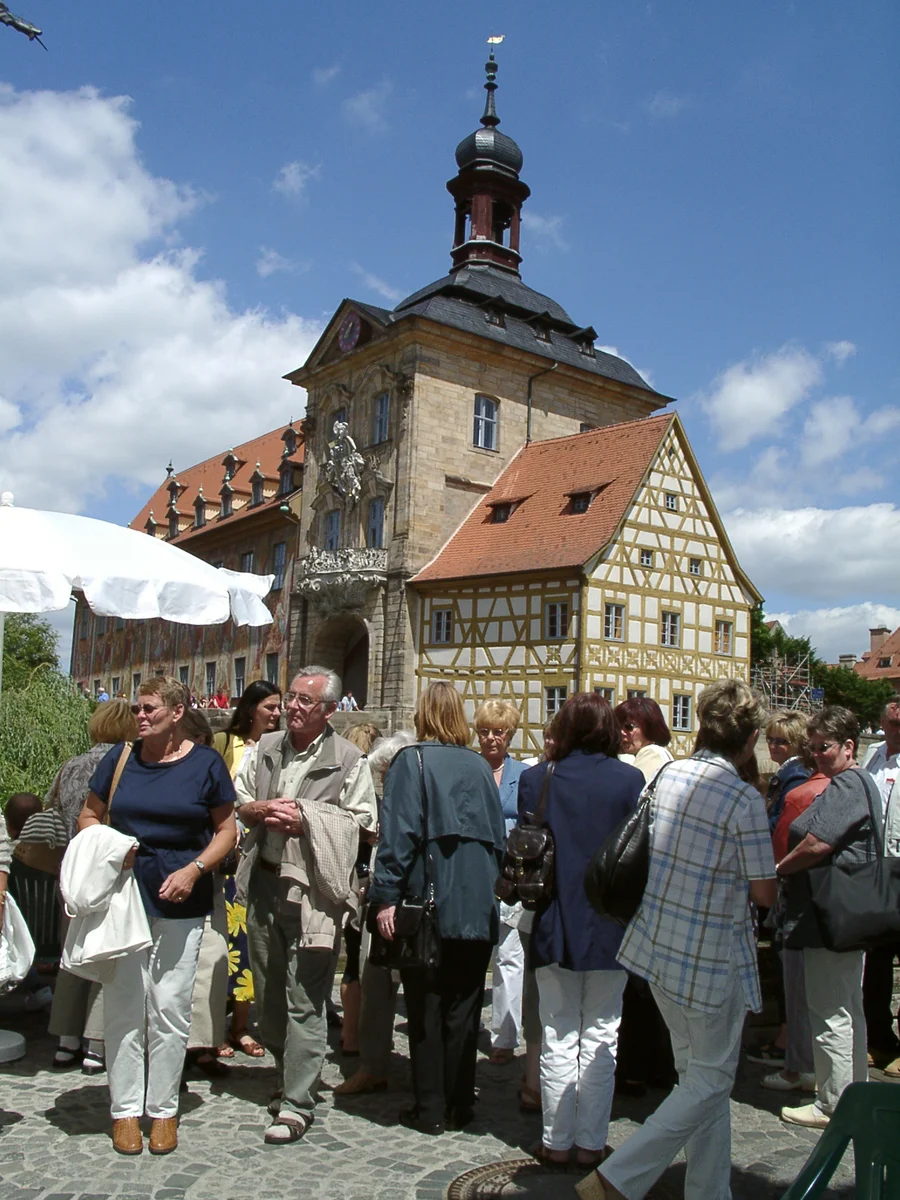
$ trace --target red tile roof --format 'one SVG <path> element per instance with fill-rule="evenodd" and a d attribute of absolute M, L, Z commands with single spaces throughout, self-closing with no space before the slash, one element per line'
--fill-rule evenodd
<path fill-rule="evenodd" d="M 896 685 L 900 680 L 900 626 L 883 643 L 875 652 L 865 652 L 860 661 L 854 664 L 854 670 L 862 677 L 871 680 L 885 680 Z M 889 666 L 881 667 L 877 664 L 885 659 L 889 659 Z"/>
<path fill-rule="evenodd" d="M 674 417 L 668 414 L 600 428 L 584 433 L 533 443 L 522 449 L 434 559 L 414 577 L 414 582 L 580 567 L 614 537 Z M 597 492 L 585 513 L 571 512 L 571 494 L 585 491 Z M 507 521 L 498 524 L 491 519 L 495 505 L 519 501 Z"/>
<path fill-rule="evenodd" d="M 133 529 L 143 531 L 151 512 L 154 519 L 163 532 L 167 532 L 171 481 L 174 477 L 180 486 L 177 502 L 183 532 L 171 540 L 180 544 L 199 534 L 231 524 L 280 502 L 284 498 L 279 495 L 279 468 L 285 460 L 300 468 L 304 460 L 303 432 L 296 428 L 297 446 L 295 453 L 286 460 L 282 457 L 285 447 L 282 436 L 286 427 L 281 427 L 242 444 L 226 448 L 203 462 L 176 472 L 162 482 L 130 524 Z M 233 492 L 233 516 L 218 518 L 220 491 L 225 481 L 223 461 L 230 449 L 239 464 L 230 482 Z M 264 479 L 264 503 L 250 508 L 249 502 L 252 492 L 251 476 L 256 472 L 257 462 Z M 195 505 L 201 486 L 207 506 L 207 524 L 199 528 L 193 528 Z"/>

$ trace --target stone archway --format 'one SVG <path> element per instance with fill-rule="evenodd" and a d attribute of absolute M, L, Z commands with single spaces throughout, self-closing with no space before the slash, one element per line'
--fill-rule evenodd
<path fill-rule="evenodd" d="M 351 614 L 342 614 L 325 620 L 320 627 L 315 637 L 312 661 L 335 671 L 341 676 L 344 693 L 351 690 L 360 708 L 366 708 L 368 697 L 369 657 L 369 632 L 364 619 Z"/>

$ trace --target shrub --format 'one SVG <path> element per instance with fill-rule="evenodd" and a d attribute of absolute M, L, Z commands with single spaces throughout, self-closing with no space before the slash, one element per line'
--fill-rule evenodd
<path fill-rule="evenodd" d="M 85 752 L 90 746 L 88 724 L 94 705 L 81 695 L 71 680 L 49 666 L 34 670 L 24 686 L 4 691 L 0 703 L 0 804 L 4 804 L 8 797 L 18 791 L 34 792 L 43 798 L 60 766 L 70 757 Z"/>

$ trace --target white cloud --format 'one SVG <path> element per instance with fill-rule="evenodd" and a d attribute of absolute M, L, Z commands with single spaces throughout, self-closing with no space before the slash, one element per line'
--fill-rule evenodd
<path fill-rule="evenodd" d="M 873 412 L 864 420 L 862 427 L 862 435 L 866 438 L 877 438 L 900 427 L 900 408 L 894 407 L 880 409 Z"/>
<path fill-rule="evenodd" d="M 291 198 L 300 199 L 305 195 L 309 181 L 320 179 L 321 164 L 311 165 L 301 161 L 292 161 L 285 164 L 279 169 L 272 186 L 274 191 Z"/>
<path fill-rule="evenodd" d="M 8 429 L 0 442 L 0 487 L 13 489 L 20 505 L 76 510 L 113 488 L 120 492 L 157 485 L 170 455 L 178 465 L 194 463 L 222 447 L 276 426 L 304 405 L 280 376 L 303 361 L 319 332 L 319 325 L 288 312 L 275 317 L 260 309 L 233 311 L 223 283 L 198 277 L 199 252 L 179 244 L 178 225 L 198 204 L 191 190 L 152 175 L 140 161 L 128 99 L 101 97 L 96 91 L 19 93 L 5 87 L 0 94 L 0 211 L 17 236 L 0 239 L 0 375 L 4 388 L 1 418 Z"/>
<path fill-rule="evenodd" d="M 270 247 L 260 246 L 255 266 L 258 275 L 265 278 L 277 272 L 296 273 L 301 270 L 305 269 L 304 265 L 299 263 L 284 256 Z"/>
<path fill-rule="evenodd" d="M 840 341 L 826 343 L 825 349 L 827 354 L 839 365 L 843 365 L 848 358 L 856 354 L 857 348 L 855 344 L 847 340 L 838 340 Z"/>
<path fill-rule="evenodd" d="M 900 625 L 900 608 L 869 602 L 856 605 L 789 612 L 766 612 L 767 619 L 777 619 L 791 636 L 807 636 L 820 657 L 830 663 L 837 663 L 841 654 L 854 654 L 858 658 L 870 648 L 869 629 L 884 626 L 893 630 Z"/>
<path fill-rule="evenodd" d="M 404 298 L 408 293 L 395 288 L 379 277 L 367 271 L 357 263 L 351 263 L 353 272 L 358 275 L 365 287 L 375 292 L 383 298 L 394 303 Z"/>
<path fill-rule="evenodd" d="M 711 393 L 698 397 L 717 436 L 720 449 L 726 452 L 741 449 L 757 438 L 777 433 L 780 422 L 790 410 L 807 396 L 822 375 L 820 363 L 804 349 L 786 346 L 772 354 L 742 361 L 728 368 L 714 380 Z"/>
<path fill-rule="evenodd" d="M 384 132 L 388 126 L 385 113 L 387 102 L 393 90 L 393 85 L 390 80 L 384 79 L 379 83 L 348 98 L 343 103 L 344 113 L 350 121 L 374 133 Z"/>
<path fill-rule="evenodd" d="M 521 215 L 521 222 L 523 227 L 531 236 L 535 250 L 542 254 L 552 250 L 568 251 L 570 247 L 562 235 L 563 217 L 559 215 L 543 216 L 532 211 L 524 211 Z"/>
<path fill-rule="evenodd" d="M 311 76 L 315 85 L 320 86 L 325 86 L 331 82 L 339 73 L 341 69 L 339 65 L 331 65 L 333 66 L 316 68 L 312 72 Z"/>
<path fill-rule="evenodd" d="M 725 524 L 740 563 L 763 594 L 776 593 L 783 599 L 793 597 L 806 606 L 835 604 L 857 598 L 861 601 L 900 595 L 900 558 L 892 551 L 900 542 L 900 509 L 889 503 L 831 509 L 809 507 L 793 509 L 780 508 L 738 509 L 726 515 Z"/>
<path fill-rule="evenodd" d="M 676 117 L 691 106 L 692 101 L 689 97 L 675 94 L 666 90 L 660 90 L 646 101 L 644 107 L 651 117 L 655 119 L 671 119 Z"/>
<path fill-rule="evenodd" d="M 859 433 L 859 414 L 852 398 L 847 396 L 825 398 L 810 405 L 803 427 L 801 450 L 801 463 L 806 468 L 818 468 L 839 458 L 854 446 Z"/>

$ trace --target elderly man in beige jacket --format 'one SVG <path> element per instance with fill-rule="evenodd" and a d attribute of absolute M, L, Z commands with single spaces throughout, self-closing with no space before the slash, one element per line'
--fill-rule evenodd
<path fill-rule="evenodd" d="M 342 693 L 337 674 L 319 666 L 302 667 L 284 698 L 287 731 L 263 735 L 256 747 L 246 753 L 235 781 L 239 819 L 250 829 L 238 878 L 239 890 L 246 890 L 248 942 L 262 1041 L 278 1062 L 281 1085 L 268 1108 L 275 1118 L 264 1136 L 268 1144 L 286 1144 L 299 1140 L 312 1123 L 315 1103 L 313 1096 L 326 1051 L 325 1003 L 333 976 L 333 950 L 350 897 L 359 830 L 375 832 L 377 819 L 375 793 L 367 760 L 356 747 L 335 733 L 328 722 Z"/>

